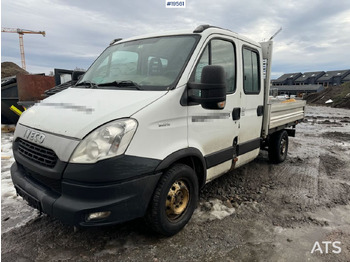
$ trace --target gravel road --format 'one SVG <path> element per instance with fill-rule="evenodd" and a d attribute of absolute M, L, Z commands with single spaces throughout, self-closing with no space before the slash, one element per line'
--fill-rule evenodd
<path fill-rule="evenodd" d="M 202 191 L 199 205 L 189 224 L 178 234 L 170 238 L 161 237 L 148 230 L 142 220 L 137 220 L 111 227 L 84 229 L 74 232 L 72 228 L 39 213 L 26 205 L 22 199 L 14 194 L 9 176 L 9 169 L 13 159 L 11 152 L 12 133 L 2 133 L 2 199 L 1 214 L 2 224 L 1 257 L 2 261 L 148 261 L 152 262 L 173 261 L 336 261 L 350 261 L 350 110 L 308 106 L 305 121 L 297 126 L 296 138 L 290 138 L 289 153 L 286 162 L 274 166 L 267 161 L 267 152 L 262 152 L 256 160 L 245 166 L 233 171 L 206 185 Z"/>

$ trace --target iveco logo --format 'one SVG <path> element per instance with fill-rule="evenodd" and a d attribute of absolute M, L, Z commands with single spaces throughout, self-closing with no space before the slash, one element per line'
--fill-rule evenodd
<path fill-rule="evenodd" d="M 45 140 L 45 136 L 44 134 L 33 130 L 28 129 L 25 131 L 24 138 L 25 138 L 36 143 L 40 143 L 41 144 Z"/>

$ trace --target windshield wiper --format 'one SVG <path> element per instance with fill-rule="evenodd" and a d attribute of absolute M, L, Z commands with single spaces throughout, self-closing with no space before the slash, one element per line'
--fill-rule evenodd
<path fill-rule="evenodd" d="M 94 89 L 98 88 L 98 85 L 97 84 L 90 81 L 85 81 L 81 82 L 75 85 L 76 86 L 86 86 L 88 88 L 94 88 Z"/>
<path fill-rule="evenodd" d="M 139 90 L 143 90 L 138 84 L 130 80 L 126 80 L 122 81 L 116 81 L 104 83 L 97 85 L 101 87 L 103 86 L 107 86 L 124 87 L 134 87 Z"/>

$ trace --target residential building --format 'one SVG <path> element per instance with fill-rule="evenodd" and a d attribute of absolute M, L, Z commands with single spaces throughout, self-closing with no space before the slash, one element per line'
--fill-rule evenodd
<path fill-rule="evenodd" d="M 339 70 L 335 71 L 327 71 L 324 75 L 317 79 L 317 84 L 320 84 L 326 87 L 335 85 L 339 85 L 343 83 L 344 82 L 343 79 L 350 74 L 350 70 Z"/>
<path fill-rule="evenodd" d="M 300 71 L 299 73 L 293 73 L 285 74 L 280 77 L 272 82 L 274 86 L 275 85 L 279 86 L 282 85 L 293 85 L 295 80 L 301 76 L 302 75 Z"/>
<path fill-rule="evenodd" d="M 295 85 L 303 85 L 316 84 L 317 79 L 318 79 L 326 73 L 323 71 L 319 71 L 317 72 L 306 72 L 304 73 L 298 78 L 294 81 Z"/>
<path fill-rule="evenodd" d="M 344 77 L 341 81 L 342 84 L 346 82 L 350 82 L 350 74 L 348 74 L 348 75 Z"/>

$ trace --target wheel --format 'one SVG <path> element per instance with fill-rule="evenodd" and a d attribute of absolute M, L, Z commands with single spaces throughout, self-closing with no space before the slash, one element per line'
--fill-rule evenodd
<path fill-rule="evenodd" d="M 198 179 L 193 169 L 186 165 L 182 164 L 176 164 L 164 173 L 159 182 L 156 188 L 150 204 L 146 218 L 147 223 L 157 232 L 166 236 L 171 236 L 179 232 L 187 223 L 190 219 L 196 207 L 198 199 Z"/>
<path fill-rule="evenodd" d="M 288 151 L 288 134 L 286 130 L 282 130 L 273 134 L 272 134 L 269 140 L 268 152 L 269 158 L 270 161 L 277 164 L 283 162 L 286 158 Z"/>

